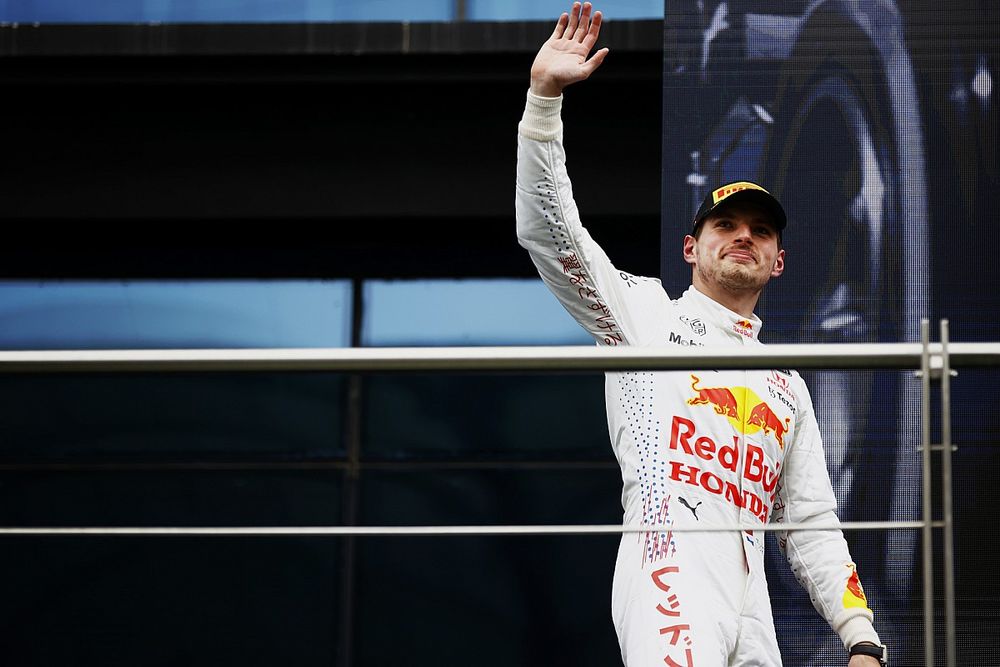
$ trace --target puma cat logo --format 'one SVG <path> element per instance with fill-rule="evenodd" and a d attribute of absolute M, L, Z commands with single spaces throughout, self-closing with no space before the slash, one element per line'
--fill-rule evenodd
<path fill-rule="evenodd" d="M 682 497 L 678 497 L 678 500 L 686 507 L 691 510 L 693 515 L 696 520 L 699 520 L 697 516 L 697 508 L 703 503 L 700 501 L 693 507 L 689 504 L 687 500 Z"/>

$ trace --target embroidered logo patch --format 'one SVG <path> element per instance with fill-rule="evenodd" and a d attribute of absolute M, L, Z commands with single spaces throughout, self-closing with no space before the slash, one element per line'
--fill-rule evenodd
<path fill-rule="evenodd" d="M 679 319 L 687 325 L 696 334 L 703 337 L 707 332 L 705 324 L 698 318 L 692 318 L 682 315 Z"/>

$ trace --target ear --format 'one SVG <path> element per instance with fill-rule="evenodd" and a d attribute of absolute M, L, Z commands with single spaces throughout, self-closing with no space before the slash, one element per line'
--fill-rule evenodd
<path fill-rule="evenodd" d="M 686 235 L 683 240 L 683 258 L 686 263 L 694 265 L 696 262 L 695 250 L 696 252 L 697 239 L 690 235 Z"/>
<path fill-rule="evenodd" d="M 775 278 L 780 276 L 783 272 L 784 268 L 784 262 L 785 252 L 782 248 L 778 253 L 773 267 L 770 276 Z"/>

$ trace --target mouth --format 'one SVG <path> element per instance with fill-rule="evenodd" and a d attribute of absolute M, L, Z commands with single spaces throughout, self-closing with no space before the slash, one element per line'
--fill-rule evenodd
<path fill-rule="evenodd" d="M 742 263 L 756 263 L 756 258 L 752 252 L 748 250 L 740 250 L 737 249 L 728 251 L 724 255 L 724 257 Z"/>

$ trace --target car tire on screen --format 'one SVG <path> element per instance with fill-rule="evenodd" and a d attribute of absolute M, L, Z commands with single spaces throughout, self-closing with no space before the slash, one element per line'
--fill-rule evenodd
<path fill-rule="evenodd" d="M 769 145 L 767 181 L 785 206 L 794 238 L 787 277 L 781 281 L 779 304 L 791 300 L 803 307 L 797 341 L 823 343 L 896 342 L 913 339 L 914 325 L 929 305 L 913 297 L 928 278 L 922 257 L 926 257 L 926 190 L 905 190 L 925 181 L 923 159 L 912 159 L 913 146 L 901 146 L 900 137 L 922 144 L 918 124 L 893 112 L 892 73 L 862 71 L 829 57 L 808 76 L 797 73 L 800 84 L 788 88 Z M 919 458 L 911 448 L 917 434 L 911 379 L 898 372 L 824 371 L 807 373 L 833 484 L 844 515 L 854 520 L 893 520 L 917 518 L 906 513 L 919 506 Z M 911 575 L 916 551 L 915 532 L 848 534 L 855 560 L 866 565 L 865 589 L 887 615 L 899 621 L 908 615 L 913 582 Z M 879 484 L 871 471 L 883 471 Z M 895 633 L 883 625 L 887 640 Z M 844 62 L 864 61 L 856 55 Z"/>

